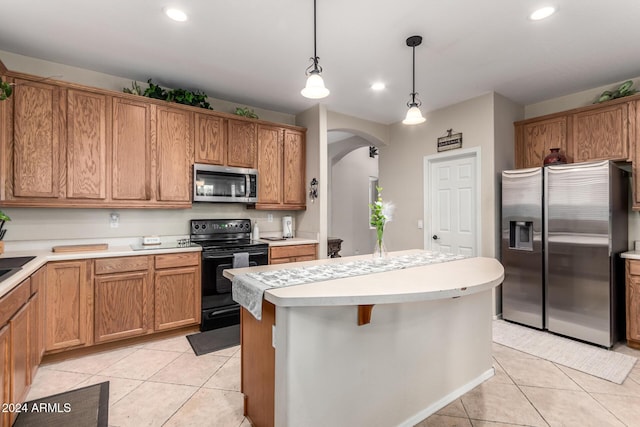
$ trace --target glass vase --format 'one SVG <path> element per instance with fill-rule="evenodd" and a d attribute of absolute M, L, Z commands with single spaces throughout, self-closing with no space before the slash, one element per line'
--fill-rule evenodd
<path fill-rule="evenodd" d="M 381 260 L 386 258 L 388 254 L 384 242 L 384 238 L 379 238 L 381 239 L 376 239 L 376 241 L 373 253 L 373 258 L 376 260 Z"/>

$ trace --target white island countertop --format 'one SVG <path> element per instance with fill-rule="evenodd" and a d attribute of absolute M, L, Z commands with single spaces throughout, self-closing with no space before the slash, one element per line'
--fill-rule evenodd
<path fill-rule="evenodd" d="M 270 289 L 265 291 L 263 298 L 277 306 L 292 307 L 379 304 L 433 300 L 463 296 L 490 289 L 502 283 L 504 276 L 504 268 L 495 258 L 477 257 L 378 273 Z M 223 275 L 231 280 L 236 275 L 250 272 L 269 271 L 336 263 L 344 263 L 361 259 L 370 259 L 371 255 L 326 259 L 294 263 L 225 270 Z M 388 256 L 398 256 L 418 252 L 418 250 L 392 252 Z"/>
<path fill-rule="evenodd" d="M 632 251 L 629 251 L 621 253 L 620 255 L 622 258 L 631 259 L 640 260 L 640 251 L 634 251 L 636 250 Z"/>

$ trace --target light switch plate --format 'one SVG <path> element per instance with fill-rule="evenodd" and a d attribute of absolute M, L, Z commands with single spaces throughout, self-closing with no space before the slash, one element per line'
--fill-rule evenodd
<path fill-rule="evenodd" d="M 636 240 L 635 242 L 634 240 L 634 250 L 636 251 L 640 251 L 640 241 Z"/>

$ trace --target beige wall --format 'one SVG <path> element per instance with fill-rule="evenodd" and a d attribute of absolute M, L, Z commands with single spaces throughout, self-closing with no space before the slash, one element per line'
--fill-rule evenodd
<path fill-rule="evenodd" d="M 614 90 L 618 88 L 623 81 L 630 80 L 634 81 L 634 88 L 640 88 L 640 75 L 639 77 L 631 78 L 579 92 L 546 100 L 538 103 L 530 104 L 525 106 L 524 117 L 526 119 L 563 111 L 570 109 L 591 105 L 604 90 Z"/>
<path fill-rule="evenodd" d="M 389 126 L 339 113 L 327 111 L 327 131 L 348 131 L 369 141 L 372 145 L 383 146 L 389 143 L 390 130 Z"/>
<path fill-rule="evenodd" d="M 295 116 L 297 124 L 307 128 L 306 141 L 306 169 L 305 188 L 308 193 L 310 181 L 315 177 L 318 181 L 318 198 L 312 202 L 307 193 L 307 209 L 299 214 L 297 220 L 298 236 L 319 239 L 319 252 L 320 258 L 326 258 L 327 250 L 328 199 L 327 132 L 327 112 L 325 106 L 319 104 Z"/>
<path fill-rule="evenodd" d="M 437 138 L 446 135 L 447 128 L 463 134 L 463 148 L 480 147 L 481 171 L 481 198 L 482 236 L 495 236 L 495 204 L 493 148 L 494 139 L 493 94 L 489 93 L 427 114 L 425 124 L 410 127 L 399 123 L 390 126 L 390 145 L 380 150 L 379 163 L 379 172 L 380 184 L 383 188 L 383 199 L 394 203 L 396 207 L 393 222 L 385 228 L 385 241 L 389 250 L 397 250 L 424 247 L 423 230 L 418 229 L 416 222 L 424 217 L 424 189 L 423 164 L 425 156 L 437 154 Z M 482 239 L 479 254 L 483 256 L 495 256 L 495 246 L 493 237 Z"/>
<path fill-rule="evenodd" d="M 345 256 L 373 253 L 375 238 L 375 231 L 369 228 L 369 176 L 378 177 L 378 159 L 369 157 L 369 147 L 365 146 L 352 151 L 336 162 L 331 168 L 331 189 L 330 194 L 331 204 L 329 232 L 332 237 L 337 237 L 343 240 L 340 255 Z"/>
<path fill-rule="evenodd" d="M 133 79 L 122 76 L 114 76 L 98 72 L 20 55 L 0 50 L 0 59 L 9 70 L 45 77 L 54 76 L 54 79 L 120 92 L 125 87 L 130 88 Z M 294 115 L 248 106 L 257 113 L 260 119 L 286 124 L 296 124 Z M 239 104 L 232 101 L 209 98 L 208 99 L 214 110 L 233 114 L 235 107 L 245 107 L 245 104 Z M 145 82 L 139 82 L 142 89 L 146 89 L 149 85 Z M 150 72 L 149 78 L 153 78 L 151 69 Z"/>

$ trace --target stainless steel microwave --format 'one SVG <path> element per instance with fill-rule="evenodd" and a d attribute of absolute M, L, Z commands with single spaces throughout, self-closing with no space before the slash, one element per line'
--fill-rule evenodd
<path fill-rule="evenodd" d="M 220 166 L 201 164 L 195 163 L 193 169 L 193 202 L 222 202 L 253 203 L 257 202 L 257 170 L 255 169 Z"/>

